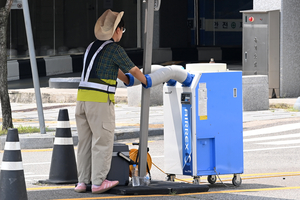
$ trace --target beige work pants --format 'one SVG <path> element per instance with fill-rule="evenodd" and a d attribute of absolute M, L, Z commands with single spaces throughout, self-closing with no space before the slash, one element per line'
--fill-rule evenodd
<path fill-rule="evenodd" d="M 89 184 L 91 180 L 93 185 L 101 185 L 105 179 L 110 169 L 112 156 L 114 139 L 115 119 L 114 105 L 109 99 L 107 103 L 91 102 L 77 101 L 75 114 L 78 133 L 77 165 L 78 171 L 78 179 L 79 183 L 84 183 Z"/>

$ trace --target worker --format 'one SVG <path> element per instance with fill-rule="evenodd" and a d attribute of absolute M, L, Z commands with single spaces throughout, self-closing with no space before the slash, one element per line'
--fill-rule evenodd
<path fill-rule="evenodd" d="M 86 192 L 86 185 L 92 183 L 91 192 L 97 194 L 102 193 L 118 185 L 119 181 L 111 181 L 106 179 L 108 173 L 110 169 L 113 150 L 115 122 L 114 97 L 118 77 L 127 86 L 131 85 L 130 80 L 134 77 L 140 81 L 145 88 L 152 86 L 147 86 L 147 80 L 145 76 L 139 69 L 130 59 L 123 48 L 116 43 L 120 41 L 125 30 L 124 20 L 122 19 L 124 12 L 114 12 L 108 9 L 100 16 L 95 25 L 94 30 L 97 39 L 88 46 L 84 55 L 83 69 L 79 86 L 78 91 L 75 115 L 78 134 L 77 165 L 78 169 L 78 183 L 74 190 L 77 192 Z"/>

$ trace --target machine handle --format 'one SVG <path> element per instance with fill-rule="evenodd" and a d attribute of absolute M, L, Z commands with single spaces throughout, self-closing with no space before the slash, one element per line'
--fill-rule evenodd
<path fill-rule="evenodd" d="M 130 164 L 137 164 L 135 162 L 126 156 L 121 152 L 118 152 L 117 155 L 125 160 Z"/>

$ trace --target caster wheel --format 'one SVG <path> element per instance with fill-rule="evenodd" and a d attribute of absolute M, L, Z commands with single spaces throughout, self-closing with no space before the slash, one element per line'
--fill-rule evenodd
<path fill-rule="evenodd" d="M 232 180 L 233 185 L 239 187 L 242 183 L 242 179 L 239 177 L 234 176 Z"/>
<path fill-rule="evenodd" d="M 172 174 L 168 174 L 170 175 L 167 175 L 166 180 L 169 181 L 174 182 L 175 180 L 176 175 Z"/>
<path fill-rule="evenodd" d="M 209 175 L 207 178 L 207 179 L 210 184 L 214 184 L 217 180 L 217 177 L 214 175 Z"/>
<path fill-rule="evenodd" d="M 196 185 L 200 184 L 200 177 L 194 177 L 193 180 L 193 184 L 197 184 Z"/>

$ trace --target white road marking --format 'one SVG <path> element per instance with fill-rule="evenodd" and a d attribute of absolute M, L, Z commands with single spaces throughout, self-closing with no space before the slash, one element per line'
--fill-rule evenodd
<path fill-rule="evenodd" d="M 256 144 L 269 145 L 281 145 L 294 144 L 298 144 L 300 143 L 300 139 L 296 140 L 286 140 L 282 141 L 282 140 L 278 141 L 266 142 L 262 143 L 258 143 Z"/>
<path fill-rule="evenodd" d="M 265 137 L 255 138 L 245 139 L 242 141 L 247 142 L 261 141 L 268 140 L 272 140 L 283 139 L 292 138 L 296 138 L 300 137 L 300 133 L 295 133 L 297 134 L 291 134 L 283 135 L 273 136 Z"/>
<path fill-rule="evenodd" d="M 273 127 L 259 129 L 248 131 L 244 131 L 243 134 L 244 137 L 257 135 L 261 135 L 273 133 L 277 133 L 291 130 L 300 129 L 300 123 L 295 123 L 293 124 L 289 124 L 277 126 L 273 126 Z"/>
<path fill-rule="evenodd" d="M 48 177 L 50 175 L 26 175 L 25 173 L 25 178 L 34 177 Z"/>
<path fill-rule="evenodd" d="M 265 151 L 274 150 L 283 149 L 296 148 L 300 148 L 300 146 L 290 146 L 286 147 L 282 147 L 270 148 L 254 149 L 244 150 L 244 152 L 248 152 L 259 151 Z"/>
<path fill-rule="evenodd" d="M 38 165 L 45 164 L 49 164 L 52 162 L 42 162 L 38 163 L 24 163 L 23 166 L 30 165 Z"/>

